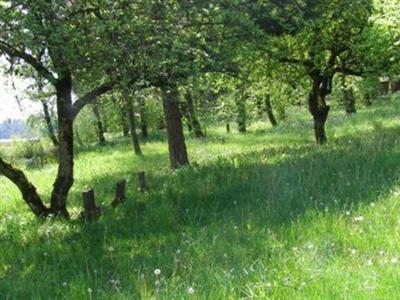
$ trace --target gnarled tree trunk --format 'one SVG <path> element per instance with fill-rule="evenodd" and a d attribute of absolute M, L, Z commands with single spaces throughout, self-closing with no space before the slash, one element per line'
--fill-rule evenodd
<path fill-rule="evenodd" d="M 0 157 L 0 173 L 6 177 L 16 185 L 20 191 L 22 195 L 24 200 L 28 205 L 34 214 L 38 217 L 45 217 L 49 214 L 49 209 L 43 204 L 42 200 L 38 194 L 35 187 L 31 184 L 22 171 L 15 168 L 10 164 L 6 162 Z"/>
<path fill-rule="evenodd" d="M 69 218 L 69 214 L 66 207 L 68 193 L 74 182 L 73 176 L 74 158 L 73 131 L 72 100 L 71 94 L 72 92 L 72 80 L 70 75 L 63 78 L 59 79 L 56 85 L 59 131 L 58 170 L 51 197 L 51 212 L 57 215 Z"/>
<path fill-rule="evenodd" d="M 181 116 L 179 109 L 179 93 L 176 85 L 170 84 L 170 85 L 161 87 L 161 92 L 163 104 L 165 119 L 167 130 L 170 162 L 173 169 L 176 169 L 182 166 L 188 165 L 189 163 L 182 123 Z"/>
<path fill-rule="evenodd" d="M 326 144 L 327 140 L 325 129 L 325 124 L 328 117 L 329 112 L 330 108 L 326 103 L 326 97 L 330 90 L 331 78 L 323 78 L 319 76 L 313 78 L 313 87 L 311 92 L 309 96 L 309 110 L 313 117 L 314 123 L 314 129 L 316 141 L 317 145 L 322 145 Z"/>

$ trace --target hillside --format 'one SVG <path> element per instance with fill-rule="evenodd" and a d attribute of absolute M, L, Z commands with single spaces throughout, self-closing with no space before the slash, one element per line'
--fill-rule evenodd
<path fill-rule="evenodd" d="M 76 181 L 70 197 L 74 222 L 36 220 L 22 201 L 16 189 L 5 178 L 0 178 L 0 298 L 5 299 L 10 295 L 17 299 L 267 299 L 396 299 L 400 291 L 398 282 L 400 258 L 399 228 L 400 202 L 400 131 L 399 106 L 393 104 L 361 110 L 352 118 L 341 112 L 333 112 L 327 130 L 331 138 L 327 146 L 316 147 L 311 134 L 312 124 L 302 111 L 291 112 L 286 123 L 273 130 L 262 123 L 253 124 L 247 134 L 225 133 L 223 128 L 208 129 L 208 137 L 203 140 L 187 140 L 193 166 L 173 172 L 169 170 L 166 141 L 154 139 L 143 145 L 144 158 L 134 156 L 129 142 L 80 152 L 76 162 Z M 102 221 L 83 224 L 78 218 L 81 207 L 81 192 L 89 187 L 94 188 L 97 200 L 103 207 Z M 29 176 L 39 188 L 39 192 L 48 198 L 56 169 L 56 165 L 49 165 L 43 169 L 28 171 Z M 109 205 L 113 198 L 115 182 L 122 178 L 128 178 L 128 200 L 114 211 Z M 136 173 L 144 169 L 148 175 L 149 191 L 143 195 L 137 191 Z"/>

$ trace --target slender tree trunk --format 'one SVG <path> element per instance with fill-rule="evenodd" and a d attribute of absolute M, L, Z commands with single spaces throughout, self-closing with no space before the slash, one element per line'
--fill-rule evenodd
<path fill-rule="evenodd" d="M 346 79 L 346 77 L 343 73 L 342 78 L 342 95 L 345 109 L 347 114 L 351 114 L 356 113 L 355 100 L 354 93 L 352 88 L 347 86 Z"/>
<path fill-rule="evenodd" d="M 125 95 L 125 104 L 128 114 L 128 119 L 132 144 L 135 154 L 140 156 L 143 155 L 140 145 L 138 135 L 137 136 L 136 120 L 135 113 L 132 101 L 132 99 L 130 99 L 128 95 Z"/>
<path fill-rule="evenodd" d="M 126 111 L 125 113 L 124 105 L 122 105 L 118 102 L 114 96 L 112 96 L 112 100 L 114 105 L 117 109 L 119 113 L 120 117 L 122 132 L 124 137 L 128 137 L 129 133 L 129 126 L 127 120 Z"/>
<path fill-rule="evenodd" d="M 274 115 L 271 101 L 270 96 L 271 95 L 267 94 L 265 100 L 265 106 L 268 117 L 270 122 L 273 127 L 276 127 L 278 124 Z"/>
<path fill-rule="evenodd" d="M 205 136 L 201 128 L 201 126 L 197 118 L 195 110 L 193 98 L 190 92 L 188 90 L 185 95 L 186 100 L 186 104 L 189 120 L 193 129 L 195 137 L 197 138 L 201 138 Z"/>
<path fill-rule="evenodd" d="M 49 139 L 50 138 L 54 146 L 57 147 L 58 145 L 58 141 L 55 132 L 54 127 L 51 120 L 51 115 L 49 110 L 48 103 L 46 100 L 41 100 L 43 110 L 44 114 L 44 118 L 46 123 Z"/>
<path fill-rule="evenodd" d="M 95 100 L 92 107 L 94 115 L 96 119 L 97 131 L 99 143 L 102 147 L 103 146 L 106 144 L 106 138 L 105 140 L 103 121 L 102 123 L 101 116 L 98 102 L 96 101 Z"/>
<path fill-rule="evenodd" d="M 129 135 L 129 122 L 127 121 L 127 117 L 125 112 L 122 108 L 120 111 L 121 117 L 121 123 L 123 135 L 124 137 L 128 137 Z"/>
<path fill-rule="evenodd" d="M 57 108 L 59 127 L 59 133 L 58 170 L 51 197 L 51 212 L 57 215 L 69 218 L 69 214 L 66 207 L 68 194 L 70 189 L 72 186 L 74 181 L 73 177 L 74 157 L 73 132 L 72 101 L 72 80 L 70 75 L 66 77 L 59 79 L 56 85 L 57 99 Z"/>
<path fill-rule="evenodd" d="M 46 217 L 49 212 L 48 208 L 45 206 L 37 192 L 35 187 L 30 183 L 23 172 L 15 168 L 11 165 L 7 163 L 0 157 L 0 173 L 6 177 L 16 185 L 20 191 L 22 195 L 24 200 L 28 205 L 34 214 L 38 217 Z"/>
<path fill-rule="evenodd" d="M 237 113 L 237 119 L 238 129 L 240 133 L 244 133 L 247 131 L 246 122 L 246 106 L 244 97 L 240 97 L 239 99 L 236 99 Z"/>
<path fill-rule="evenodd" d="M 145 102 L 142 96 L 139 96 L 138 101 L 139 106 L 140 122 L 141 132 L 142 138 L 147 139 L 148 137 L 148 129 L 146 113 L 146 109 Z"/>
<path fill-rule="evenodd" d="M 325 124 L 329 113 L 330 107 L 326 103 L 327 88 L 323 84 L 321 78 L 316 78 L 313 82 L 313 87 L 312 91 L 309 96 L 309 110 L 313 117 L 314 121 L 314 129 L 316 141 L 317 145 L 322 145 L 326 144 L 327 140 L 325 129 Z"/>
<path fill-rule="evenodd" d="M 161 87 L 161 92 L 162 96 L 165 119 L 167 129 L 169 150 L 170 161 L 172 169 L 176 169 L 182 166 L 188 165 L 189 161 L 186 147 L 180 111 L 179 110 L 179 100 L 178 102 L 179 93 L 176 85 L 170 85 Z"/>

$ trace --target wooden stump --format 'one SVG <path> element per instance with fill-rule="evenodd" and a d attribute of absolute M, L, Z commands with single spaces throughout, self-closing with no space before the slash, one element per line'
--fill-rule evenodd
<path fill-rule="evenodd" d="M 140 172 L 139 171 L 138 175 L 139 191 L 143 193 L 144 191 L 145 193 L 148 189 L 146 179 L 146 175 L 144 171 Z"/>
<path fill-rule="evenodd" d="M 97 205 L 96 207 L 94 189 L 89 190 L 82 193 L 84 208 L 84 210 L 81 215 L 85 220 L 89 220 L 98 219 L 101 215 L 101 210 Z"/>
<path fill-rule="evenodd" d="M 124 202 L 126 198 L 126 193 L 125 195 L 126 189 L 126 179 L 121 179 L 123 180 L 118 181 L 116 187 L 116 191 L 115 198 L 112 203 L 112 206 L 115 207 Z"/>

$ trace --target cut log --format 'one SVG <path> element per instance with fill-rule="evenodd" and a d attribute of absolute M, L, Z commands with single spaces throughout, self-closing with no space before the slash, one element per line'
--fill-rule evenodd
<path fill-rule="evenodd" d="M 125 202 L 126 196 L 126 179 L 121 179 L 123 180 L 118 181 L 116 187 L 116 193 L 115 198 L 112 203 L 112 206 L 115 207 L 124 202 Z"/>
<path fill-rule="evenodd" d="M 91 220 L 98 219 L 101 215 L 101 210 L 97 205 L 96 207 L 94 189 L 89 190 L 82 193 L 84 207 L 84 211 L 82 213 L 82 217 L 86 220 Z"/>

